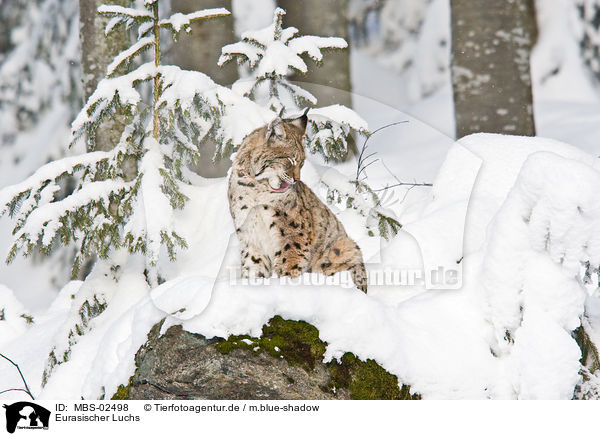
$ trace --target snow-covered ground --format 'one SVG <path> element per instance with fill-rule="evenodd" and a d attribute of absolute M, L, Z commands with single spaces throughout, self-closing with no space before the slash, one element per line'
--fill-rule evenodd
<path fill-rule="evenodd" d="M 225 179 L 199 180 L 184 193 L 191 199 L 185 210 L 175 213 L 190 248 L 180 253 L 176 263 L 163 265 L 160 274 L 168 281 L 150 290 L 142 273 L 143 258 L 118 252 L 112 260 L 122 266 L 118 272 L 101 262 L 85 282 L 71 282 L 57 294 L 46 283 L 51 271 L 34 270 L 27 260 L 0 268 L 0 306 L 7 307 L 0 325 L 0 351 L 19 363 L 36 397 L 51 399 L 110 397 L 134 371 L 134 356 L 153 324 L 166 317 L 164 327 L 181 323 L 186 330 L 211 337 L 235 334 L 258 335 L 263 324 L 274 315 L 313 323 L 328 346 L 326 359 L 334 359 L 349 351 L 364 359 L 371 357 L 426 399 L 568 399 L 581 379 L 580 351 L 570 332 L 584 322 L 588 334 L 600 345 L 600 310 L 597 267 L 600 263 L 600 142 L 600 100 L 567 46 L 546 30 L 533 60 L 533 71 L 545 71 L 550 54 L 566 50 L 569 67 L 553 78 L 535 81 L 536 139 L 478 133 L 455 142 L 450 81 L 429 97 L 413 101 L 406 86 L 409 78 L 390 69 L 360 50 L 352 53 L 354 109 L 369 123 L 371 131 L 391 123 L 408 121 L 379 131 L 368 142 L 378 161 L 367 169 L 368 181 L 375 189 L 402 182 L 433 182 L 434 187 L 389 188 L 384 205 L 395 212 L 404 227 L 391 242 L 369 237 L 355 211 L 334 209 L 350 234 L 362 247 L 371 279 L 367 296 L 353 287 L 345 273 L 329 278 L 306 274 L 299 280 L 270 279 L 268 285 L 239 280 L 239 249 L 229 216 Z M 321 160 L 311 156 L 303 170 L 302 179 L 320 195 L 325 193 L 320 181 L 326 169 Z M 82 326 L 80 307 L 94 296 L 108 309 Z M 19 374 L 0 361 L 1 389 L 20 385 Z M 69 360 L 50 369 L 47 363 L 50 352 L 59 357 L 69 353 Z M 335 166 L 341 173 L 352 176 L 356 170 L 354 161 Z M 7 218 L 0 220 L 0 241 L 9 241 Z M 69 341 L 69 333 L 78 324 L 86 334 Z M 20 399 L 23 393 L 8 393 L 5 400 Z M 24 313 L 34 315 L 33 325 L 20 316 Z M 599 388 L 597 376 L 585 386 Z M 40 387 L 45 370 L 49 383 Z M 15 174 L 2 180 L 22 179 Z"/>
<path fill-rule="evenodd" d="M 188 223 L 190 249 L 163 275 L 173 278 L 149 293 L 142 273 L 124 273 L 116 286 L 108 269 L 97 268 L 85 283 L 74 282 L 65 288 L 49 310 L 28 329 L 17 317 L 6 317 L 12 330 L 22 335 L 1 345 L 3 351 L 20 362 L 34 390 L 38 387 L 53 343 L 55 356 L 69 350 L 70 360 L 55 367 L 44 390 L 36 392 L 40 398 L 94 398 L 113 393 L 134 371 L 133 357 L 152 325 L 167 316 L 165 327 L 181 323 L 185 329 L 212 337 L 233 334 L 259 334 L 263 324 L 274 315 L 309 321 L 319 328 L 321 338 L 329 343 L 326 358 L 335 358 L 347 351 L 376 360 L 426 398 L 569 398 L 579 378 L 579 349 L 569 333 L 578 325 L 586 304 L 597 305 L 595 286 L 584 286 L 580 262 L 600 263 L 599 200 L 600 177 L 595 158 L 573 147 L 550 140 L 478 135 L 466 138 L 452 146 L 421 217 L 408 224 L 394 240 L 381 246 L 379 261 L 368 264 L 370 274 L 383 270 L 399 272 L 430 271 L 441 265 L 447 271 L 462 258 L 462 288 L 429 290 L 422 279 L 388 279 L 381 285 L 372 283 L 367 296 L 348 285 L 348 277 L 335 277 L 328 286 L 323 277 L 304 275 L 302 280 L 289 283 L 272 278 L 268 286 L 242 282 L 236 269 L 240 256 L 231 223 L 216 223 L 213 217 L 227 214 L 226 186 L 222 179 L 186 192 L 193 200 L 179 218 Z M 78 309 L 93 294 L 109 304 L 107 310 L 90 322 L 87 333 L 67 349 L 68 333 L 78 321 Z M 131 264 L 142 259 L 122 258 L 123 272 Z M 466 217 L 465 246 L 458 235 Z M 353 229 L 351 215 L 341 215 L 349 230 Z M 588 314 L 588 319 L 597 335 L 598 320 Z M 318 173 L 308 168 L 306 181 L 318 184 L 310 175 Z M 365 236 L 353 231 L 350 235 L 361 242 Z M 9 382 L 19 384 L 16 373 Z"/>

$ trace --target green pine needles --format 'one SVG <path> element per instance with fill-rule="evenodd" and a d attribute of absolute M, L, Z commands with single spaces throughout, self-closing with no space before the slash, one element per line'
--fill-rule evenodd
<path fill-rule="evenodd" d="M 225 143 L 233 141 L 221 127 L 221 120 L 227 109 L 223 96 L 233 105 L 231 91 L 218 86 L 206 75 L 161 64 L 160 29 L 167 29 L 174 37 L 182 30 L 189 31 L 191 21 L 229 15 L 228 10 L 221 8 L 205 10 L 184 15 L 179 12 L 164 20 L 158 17 L 158 0 L 146 0 L 140 9 L 104 4 L 97 12 L 111 18 L 106 28 L 106 33 L 137 28 L 137 40 L 131 47 L 119 54 L 107 68 L 107 77 L 101 81 L 72 125 L 72 143 L 84 141 L 89 152 L 79 156 L 69 157 L 49 163 L 23 182 L 0 190 L 0 213 L 7 213 L 16 220 L 13 243 L 7 261 L 11 261 L 20 250 L 27 256 L 37 249 L 48 254 L 59 244 L 76 243 L 78 249 L 73 268 L 73 276 L 77 274 L 85 259 L 96 254 L 105 259 L 113 249 L 124 247 L 131 253 L 139 252 L 145 254 L 148 283 L 154 286 L 158 283 L 156 268 L 162 246 L 166 248 L 169 258 L 174 259 L 178 248 L 186 247 L 186 243 L 173 226 L 173 210 L 183 208 L 187 199 L 179 187 L 187 182 L 187 165 L 198 160 L 199 153 L 194 141 L 209 134 Z M 118 116 L 126 124 L 117 144 L 104 144 L 98 152 L 97 133 L 105 121 Z M 71 194 L 59 200 L 57 196 L 63 179 L 72 175 L 77 177 L 77 185 Z M 150 51 L 153 60 L 131 69 L 141 54 Z M 151 88 L 152 101 L 144 101 L 142 86 L 146 82 Z"/>

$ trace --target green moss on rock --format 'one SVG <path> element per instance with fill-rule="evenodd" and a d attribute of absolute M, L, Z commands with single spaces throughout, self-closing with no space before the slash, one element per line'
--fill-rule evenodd
<path fill-rule="evenodd" d="M 111 400 L 129 400 L 130 396 L 130 392 L 129 392 L 131 385 L 133 377 L 134 376 L 130 377 L 127 387 L 122 384 L 118 386 L 116 393 L 111 397 Z"/>
<path fill-rule="evenodd" d="M 286 359 L 292 365 L 302 367 L 307 370 L 312 370 L 317 362 L 322 360 L 327 344 L 319 339 L 319 332 L 314 326 L 303 321 L 295 321 L 285 320 L 279 316 L 275 316 L 263 327 L 261 338 L 256 338 L 246 335 L 231 336 L 216 345 L 217 350 L 224 354 L 228 354 L 234 349 L 243 349 L 255 352 L 266 352 L 274 357 Z"/>
<path fill-rule="evenodd" d="M 218 342 L 215 346 L 220 353 L 227 354 L 236 349 L 240 349 L 258 353 L 265 352 L 277 358 L 284 358 L 289 364 L 303 368 L 308 372 L 314 370 L 315 365 L 323 361 L 327 343 L 320 339 L 318 329 L 307 322 L 286 320 L 279 316 L 275 316 L 263 327 L 261 337 L 255 338 L 247 335 L 231 336 Z M 410 386 L 400 385 L 397 377 L 389 373 L 374 360 L 370 359 L 364 362 L 351 353 L 345 353 L 339 361 L 335 360 L 324 365 L 330 373 L 330 381 L 326 386 L 322 386 L 323 391 L 335 393 L 342 389 L 349 391 L 351 399 L 396 399 L 400 400 L 421 399 L 418 394 L 410 395 Z"/>
<path fill-rule="evenodd" d="M 281 355 L 287 361 L 293 365 L 302 367 L 307 370 L 313 370 L 316 363 L 321 362 L 326 349 L 327 344 L 319 339 L 319 331 L 313 326 L 303 321 L 293 321 L 285 320 L 278 315 L 269 321 L 263 328 L 263 333 L 261 337 L 265 350 L 275 356 Z"/>

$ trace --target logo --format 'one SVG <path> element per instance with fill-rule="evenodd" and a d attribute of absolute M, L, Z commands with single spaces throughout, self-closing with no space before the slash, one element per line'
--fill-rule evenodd
<path fill-rule="evenodd" d="M 48 429 L 51 412 L 43 407 L 33 403 L 24 401 L 22 402 L 17 402 L 10 405 L 4 405 L 6 416 L 6 428 L 9 433 L 14 433 L 16 429 Z"/>

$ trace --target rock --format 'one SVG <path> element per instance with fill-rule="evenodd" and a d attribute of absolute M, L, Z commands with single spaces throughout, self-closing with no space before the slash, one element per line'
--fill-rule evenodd
<path fill-rule="evenodd" d="M 399 387 L 397 378 L 386 371 L 374 361 L 362 362 L 348 352 L 340 362 L 322 363 L 326 343 L 318 338 L 318 330 L 308 323 L 284 320 L 275 316 L 263 329 L 263 335 L 259 338 L 244 336 L 233 336 L 227 339 L 208 339 L 201 335 L 186 332 L 179 325 L 170 328 L 160 336 L 160 323 L 153 327 L 148 336 L 148 341 L 136 354 L 136 370 L 127 387 L 121 386 L 113 399 L 228 399 L 232 400 L 279 399 L 283 400 L 360 399 L 374 398 L 383 399 L 406 399 L 419 397 L 410 395 L 408 386 Z"/>

